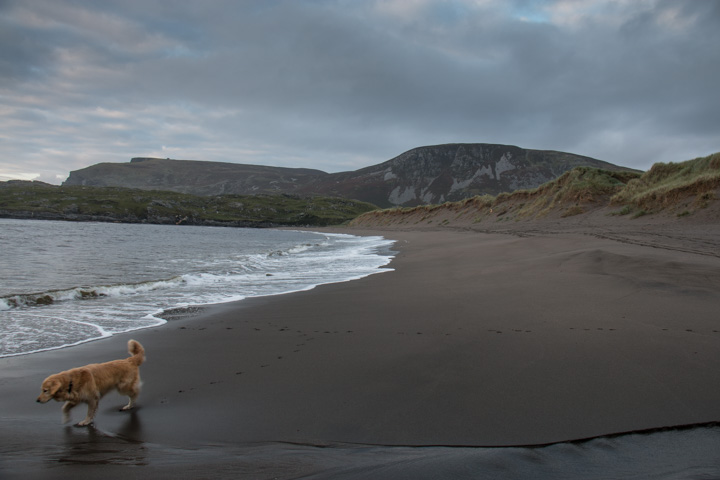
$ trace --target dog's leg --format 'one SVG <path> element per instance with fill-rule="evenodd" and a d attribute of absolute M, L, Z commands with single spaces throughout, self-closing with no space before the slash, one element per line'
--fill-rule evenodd
<path fill-rule="evenodd" d="M 119 411 L 125 411 L 130 410 L 135 407 L 135 402 L 138 396 L 139 396 L 141 383 L 138 376 L 132 384 L 131 384 L 129 388 L 118 389 L 119 392 L 128 396 L 129 400 L 128 404 L 122 407 Z"/>
<path fill-rule="evenodd" d="M 82 422 L 78 423 L 78 426 L 86 426 L 92 423 L 98 407 L 99 401 L 99 396 L 95 396 L 97 397 L 92 397 L 87 400 L 88 407 L 87 416 Z"/>
<path fill-rule="evenodd" d="M 63 406 L 61 410 L 63 415 L 63 423 L 68 423 L 70 420 L 70 413 L 71 409 L 75 407 L 78 404 L 70 401 L 66 401 Z"/>
<path fill-rule="evenodd" d="M 120 411 L 127 411 L 132 409 L 133 407 L 134 409 L 135 402 L 135 398 L 133 397 L 129 397 L 129 403 L 126 405 L 120 408 Z"/>
<path fill-rule="evenodd" d="M 129 398 L 129 403 L 119 410 L 124 411 L 131 410 L 135 405 L 136 398 L 138 397 L 139 393 L 139 388 L 135 388 L 128 392 L 127 394 Z"/>

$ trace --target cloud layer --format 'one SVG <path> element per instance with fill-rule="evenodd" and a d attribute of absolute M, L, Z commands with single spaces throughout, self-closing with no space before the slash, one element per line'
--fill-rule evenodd
<path fill-rule="evenodd" d="M 59 183 L 70 171 L 100 162 L 123 162 L 136 155 L 316 168 L 331 172 L 355 169 L 382 162 L 416 146 L 456 142 L 507 143 L 527 148 L 563 150 L 641 169 L 658 162 L 680 161 L 720 150 L 720 48 L 720 2 L 643 0 L 585 1 L 482 0 L 264 1 L 209 0 L 201 2 L 134 0 L 96 2 L 91 0 L 4 0 L 0 4 L 0 178 L 30 178 Z"/>

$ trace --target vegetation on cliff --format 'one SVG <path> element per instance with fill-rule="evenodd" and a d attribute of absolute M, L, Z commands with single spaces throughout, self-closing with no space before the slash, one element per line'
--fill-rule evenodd
<path fill-rule="evenodd" d="M 368 212 L 353 220 L 352 225 L 363 226 L 378 226 L 475 224 L 487 221 L 518 221 L 549 218 L 566 218 L 602 209 L 609 215 L 619 216 L 628 215 L 632 218 L 662 212 L 680 217 L 687 216 L 710 206 L 717 196 L 720 185 L 720 152 L 710 156 L 675 164 L 656 164 L 646 173 L 607 170 L 587 167 L 578 167 L 565 173 L 556 179 L 531 190 L 520 190 L 495 196 L 485 195 L 439 205 L 428 205 L 409 208 L 395 208 Z"/>
<path fill-rule="evenodd" d="M 55 186 L 38 182 L 9 181 L 0 183 L 0 217 L 29 218 L 86 221 L 114 221 L 132 223 L 188 224 L 253 227 L 258 226 L 320 226 L 342 224 L 362 213 L 377 208 L 370 204 L 351 200 L 325 197 L 302 197 L 294 195 L 234 195 L 198 196 L 168 191 L 153 191 L 113 187 Z"/>

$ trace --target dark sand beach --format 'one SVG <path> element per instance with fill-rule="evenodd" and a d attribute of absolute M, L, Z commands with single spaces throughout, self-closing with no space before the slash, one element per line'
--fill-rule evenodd
<path fill-rule="evenodd" d="M 717 226 L 636 227 L 631 231 L 590 231 L 579 226 L 563 231 L 482 232 L 454 230 L 346 230 L 358 234 L 380 234 L 397 241 L 393 271 L 309 291 L 207 307 L 171 317 L 166 325 L 58 351 L 0 359 L 0 478 L 125 478 L 137 476 L 163 478 L 496 478 L 504 472 L 511 478 L 577 478 L 593 466 L 603 469 L 648 463 L 661 464 L 668 454 L 675 469 L 707 479 L 720 472 L 720 433 L 713 422 L 720 420 L 720 235 Z M 113 393 L 102 400 L 94 429 L 61 425 L 60 404 L 35 403 L 43 377 L 66 368 L 124 357 L 129 337 L 143 343 L 148 360 L 140 369 L 145 384 L 135 412 L 117 412 L 126 400 Z M 482 448 L 538 445 L 686 425 L 700 427 L 632 436 L 642 439 L 615 456 L 611 452 L 629 436 L 531 449 Z M 537 458 L 556 451 L 559 465 Z M 82 406 L 73 411 L 75 423 L 85 414 Z M 610 459 L 598 464 L 598 451 Z"/>

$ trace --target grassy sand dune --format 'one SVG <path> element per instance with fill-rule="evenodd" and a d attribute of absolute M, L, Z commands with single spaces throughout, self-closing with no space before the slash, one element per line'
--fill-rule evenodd
<path fill-rule="evenodd" d="M 611 198 L 612 204 L 631 205 L 651 212 L 675 207 L 689 198 L 693 198 L 692 209 L 706 208 L 711 202 L 717 198 L 716 192 L 720 186 L 720 152 L 709 156 L 678 163 L 658 163 L 640 177 L 630 180 L 627 185 Z"/>
<path fill-rule="evenodd" d="M 656 164 L 646 173 L 618 172 L 586 167 L 578 167 L 535 189 L 504 193 L 494 197 L 486 195 L 440 205 L 428 205 L 409 208 L 397 208 L 367 212 L 353 221 L 351 225 L 365 227 L 386 227 L 391 226 L 413 228 L 447 226 L 470 227 L 477 225 L 484 227 L 511 222 L 555 220 L 593 213 L 612 216 L 626 216 L 630 219 L 650 214 L 661 214 L 672 217 L 686 217 L 705 211 L 714 212 L 720 209 L 717 202 L 720 186 L 720 152 L 710 156 L 675 164 Z"/>

